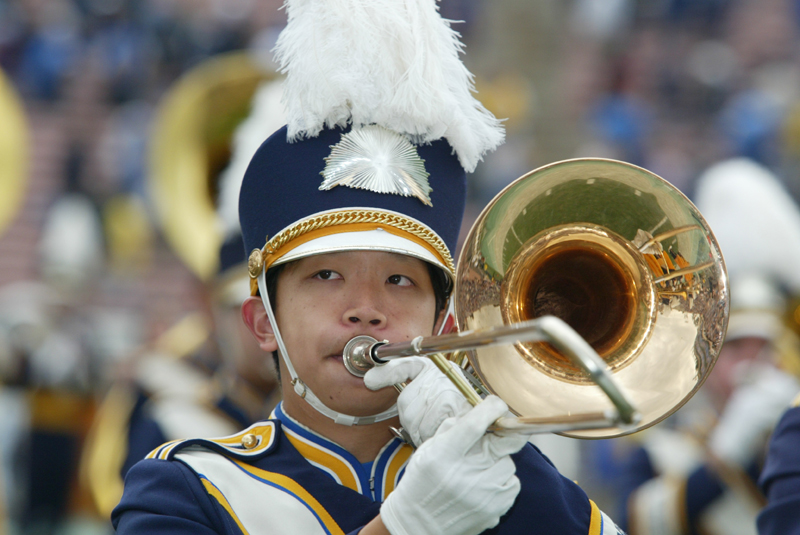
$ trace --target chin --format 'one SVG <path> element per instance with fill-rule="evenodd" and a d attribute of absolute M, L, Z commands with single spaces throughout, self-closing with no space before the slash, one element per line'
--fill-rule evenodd
<path fill-rule="evenodd" d="M 336 403 L 335 400 L 330 404 L 331 408 L 339 412 L 355 416 L 371 416 L 382 412 L 393 406 L 396 402 L 397 395 L 396 392 L 387 393 L 383 391 L 377 392 L 370 391 L 364 387 L 362 391 L 357 392 L 353 392 L 349 394 L 342 393 L 341 398 L 343 403 Z"/>

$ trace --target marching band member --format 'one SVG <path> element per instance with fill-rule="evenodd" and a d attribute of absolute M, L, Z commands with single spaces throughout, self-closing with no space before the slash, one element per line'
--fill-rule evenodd
<path fill-rule="evenodd" d="M 715 231 L 725 257 L 731 284 L 731 311 L 725 341 L 712 374 L 704 386 L 708 407 L 686 407 L 696 411 L 694 422 L 676 429 L 660 428 L 646 435 L 638 458 L 639 485 L 628 494 L 624 503 L 626 528 L 632 535 L 709 533 L 755 535 L 756 517 L 764 501 L 756 486 L 767 441 L 781 414 L 800 390 L 799 380 L 780 366 L 782 359 L 799 359 L 797 336 L 785 322 L 788 293 L 798 292 L 800 280 L 792 266 L 794 259 L 800 260 L 800 213 L 777 179 L 762 166 L 740 157 L 714 165 L 699 179 L 696 202 Z"/>
<path fill-rule="evenodd" d="M 453 257 L 465 202 L 465 171 L 472 171 L 484 153 L 496 147 L 504 137 L 498 121 L 471 96 L 471 77 L 457 57 L 462 45 L 432 0 L 355 2 L 347 0 L 287 1 L 288 25 L 278 41 L 277 53 L 287 75 L 285 95 L 289 124 L 265 141 L 248 166 L 240 196 L 240 220 L 250 260 L 253 294 L 242 306 L 244 320 L 265 353 L 279 358 L 283 399 L 270 418 L 224 439 L 173 441 L 158 448 L 128 472 L 124 496 L 111 517 L 118 533 L 351 533 L 434 534 L 506 533 L 617 534 L 617 528 L 575 483 L 563 477 L 522 433 L 490 434 L 485 430 L 509 409 L 494 395 L 472 409 L 428 359 L 412 357 L 369 371 L 363 381 L 351 375 L 342 364 L 343 345 L 358 333 L 398 342 L 441 331 L 454 276 Z M 390 428 L 402 425 L 416 448 L 394 436 Z M 392 384 L 411 381 L 399 396 Z"/>
<path fill-rule="evenodd" d="M 268 77 L 252 96 L 250 115 L 239 124 L 233 134 L 231 160 L 213 185 L 219 190 L 215 218 L 224 240 L 218 251 L 218 270 L 211 280 L 196 286 L 207 309 L 190 315 L 175 324 L 150 347 L 131 359 L 133 363 L 111 387 L 99 411 L 82 458 L 81 473 L 84 485 L 89 489 L 99 513 L 107 519 L 122 495 L 124 477 L 132 466 L 164 442 L 193 436 L 210 437 L 230 434 L 268 416 L 280 398 L 275 365 L 271 359 L 264 359 L 260 349 L 241 319 L 241 304 L 250 294 L 249 276 L 238 216 L 238 197 L 245 169 L 260 143 L 286 121 L 280 103 L 281 81 Z M 230 56 L 227 73 L 237 65 L 238 56 Z M 221 83 L 225 80 L 213 79 L 209 83 Z"/>
<path fill-rule="evenodd" d="M 800 396 L 794 400 L 792 408 L 786 411 L 776 427 L 771 439 L 766 461 L 759 483 L 768 501 L 767 505 L 758 517 L 759 535 L 800 535 Z"/>

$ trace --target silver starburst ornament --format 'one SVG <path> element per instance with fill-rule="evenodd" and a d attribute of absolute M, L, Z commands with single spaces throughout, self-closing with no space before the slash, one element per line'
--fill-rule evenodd
<path fill-rule="evenodd" d="M 328 190 L 339 185 L 381 193 L 386 193 L 417 197 L 428 206 L 432 206 L 430 195 L 431 189 L 424 163 L 413 144 L 400 134 L 379 126 L 369 125 L 352 131 L 342 136 L 340 142 L 332 146 L 332 152 L 326 159 L 326 165 L 322 173 L 324 179 L 319 189 Z"/>

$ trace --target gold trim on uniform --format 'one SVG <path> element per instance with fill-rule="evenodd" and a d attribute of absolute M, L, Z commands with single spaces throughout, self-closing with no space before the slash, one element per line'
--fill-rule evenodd
<path fill-rule="evenodd" d="M 245 528 L 238 516 L 237 516 L 229 502 L 222 492 L 210 481 L 204 477 L 200 477 L 200 480 L 204 486 L 208 494 L 216 499 L 220 504 L 228 513 L 237 525 L 244 535 L 249 535 L 249 532 Z"/>
<path fill-rule="evenodd" d="M 163 444 L 149 453 L 145 458 L 152 459 L 170 460 L 175 453 L 180 450 L 188 443 L 196 443 L 207 446 L 209 442 L 223 448 L 235 458 L 249 458 L 259 455 L 272 446 L 275 438 L 275 422 L 266 421 L 259 422 L 240 432 L 226 437 L 203 439 L 176 440 Z"/>

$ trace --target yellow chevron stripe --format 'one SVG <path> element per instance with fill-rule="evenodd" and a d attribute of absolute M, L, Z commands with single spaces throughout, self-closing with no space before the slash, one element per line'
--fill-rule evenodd
<path fill-rule="evenodd" d="M 150 452 L 145 458 L 146 459 L 151 459 L 156 458 L 157 454 L 165 447 L 169 445 L 171 445 L 175 443 L 180 442 L 180 440 L 174 440 L 165 443 L 159 446 Z M 163 458 L 159 456 L 158 456 L 158 458 Z"/>
<path fill-rule="evenodd" d="M 383 499 L 385 500 L 392 491 L 394 490 L 397 478 L 399 472 L 406 463 L 414 451 L 412 447 L 407 444 L 403 444 L 394 454 L 385 471 L 384 480 Z"/>
<path fill-rule="evenodd" d="M 601 514 L 599 509 L 597 505 L 591 500 L 589 500 L 591 507 L 591 515 L 589 531 L 589 535 L 601 535 L 602 521 Z"/>
<path fill-rule="evenodd" d="M 284 428 L 286 432 L 286 436 L 301 455 L 310 461 L 324 466 L 329 469 L 337 475 L 342 485 L 357 492 L 361 492 L 359 481 L 351 466 L 346 462 L 325 450 L 302 440 L 287 428 Z"/>

